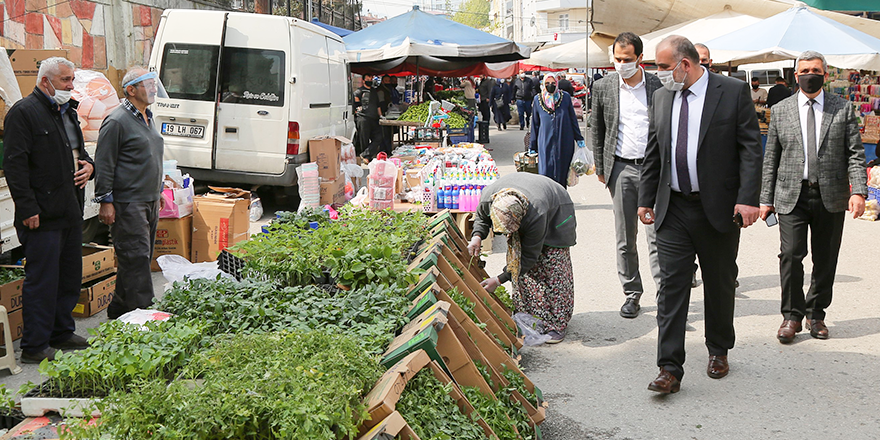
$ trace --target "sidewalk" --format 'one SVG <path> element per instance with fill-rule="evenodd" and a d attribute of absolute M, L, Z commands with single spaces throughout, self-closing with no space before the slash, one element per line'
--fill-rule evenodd
<path fill-rule="evenodd" d="M 880 421 L 880 396 L 877 392 L 877 352 L 880 345 L 880 303 L 874 296 L 880 250 L 874 243 L 880 235 L 880 224 L 847 218 L 833 304 L 828 310 L 829 341 L 813 340 L 806 331 L 799 334 L 794 344 L 784 346 L 774 338 L 781 319 L 778 266 L 779 232 L 760 223 L 743 231 L 740 247 L 736 318 L 737 344 L 730 352 L 731 375 L 719 381 L 708 378 L 705 372 L 708 356 L 704 343 L 702 285 L 692 290 L 689 324 L 696 330 L 687 332 L 687 359 L 681 392 L 664 397 L 646 390 L 656 375 L 656 323 L 655 286 L 651 280 L 643 234 L 638 239 L 642 278 L 646 281 L 641 315 L 634 320 L 622 319 L 617 312 L 625 299 L 616 272 L 613 220 L 610 195 L 593 175 L 587 177 L 569 191 L 576 206 L 579 242 L 572 250 L 576 286 L 575 309 L 566 341 L 556 346 L 527 347 L 522 350 L 522 363 L 530 377 L 542 390 L 550 405 L 542 429 L 547 440 L 620 439 L 678 439 L 877 438 L 877 426 Z M 514 172 L 512 154 L 522 148 L 521 132 L 517 129 L 498 132 L 492 127 L 490 145 L 503 173 Z M 498 274 L 505 263 L 503 240 L 488 259 L 489 275 Z M 806 260 L 807 273 L 812 265 Z"/>

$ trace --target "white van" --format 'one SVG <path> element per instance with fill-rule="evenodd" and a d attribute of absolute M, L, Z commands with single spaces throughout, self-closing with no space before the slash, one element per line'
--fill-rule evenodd
<path fill-rule="evenodd" d="M 177 159 L 179 167 L 200 182 L 221 182 L 243 186 L 247 185 L 294 186 L 297 182 L 295 168 L 309 159 L 300 141 L 323 135 L 337 135 L 351 137 L 354 125 L 351 117 L 349 70 L 345 45 L 341 37 L 313 24 L 290 17 L 219 11 L 177 10 L 163 11 L 151 56 L 149 69 L 158 71 L 169 97 L 159 98 L 151 108 L 165 140 L 165 159 Z"/>

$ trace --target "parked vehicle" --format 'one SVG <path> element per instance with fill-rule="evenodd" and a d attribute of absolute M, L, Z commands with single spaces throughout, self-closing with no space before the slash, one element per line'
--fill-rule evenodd
<path fill-rule="evenodd" d="M 309 160 L 305 145 L 308 139 L 322 135 L 352 136 L 354 126 L 349 99 L 351 93 L 347 55 L 344 43 L 340 37 L 318 26 L 295 18 L 232 12 L 170 9 L 164 11 L 156 36 L 149 67 L 158 72 L 168 94 L 168 98 L 158 98 L 152 109 L 165 140 L 165 159 L 176 159 L 180 168 L 199 182 L 220 182 L 242 186 L 263 185 L 290 187 L 297 184 L 296 167 Z"/>

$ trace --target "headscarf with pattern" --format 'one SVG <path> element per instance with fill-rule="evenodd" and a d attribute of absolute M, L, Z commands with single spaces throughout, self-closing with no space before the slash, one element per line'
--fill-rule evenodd
<path fill-rule="evenodd" d="M 562 97 L 562 93 L 558 87 L 558 81 L 556 77 L 552 75 L 547 75 L 542 82 L 541 91 L 541 99 L 542 107 L 549 113 L 553 113 L 561 101 Z M 556 83 L 557 87 L 554 93 L 549 93 L 546 89 L 546 82 L 551 82 Z"/>
<path fill-rule="evenodd" d="M 528 198 L 518 190 L 511 188 L 505 188 L 494 194 L 491 206 L 491 217 L 493 224 L 493 228 L 497 233 L 507 234 L 507 270 L 511 275 L 511 281 L 515 292 L 520 291 L 518 286 L 521 264 L 521 241 L 519 230 L 523 219 L 528 211 L 529 203 Z"/>

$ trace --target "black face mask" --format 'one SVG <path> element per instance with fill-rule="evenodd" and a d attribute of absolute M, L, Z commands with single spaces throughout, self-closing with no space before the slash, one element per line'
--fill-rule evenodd
<path fill-rule="evenodd" d="M 816 74 L 802 74 L 798 76 L 798 84 L 801 90 L 808 94 L 812 94 L 817 92 L 821 89 L 824 84 L 824 75 Z"/>
<path fill-rule="evenodd" d="M 703 67 L 708 71 L 712 71 L 710 70 L 710 66 L 707 62 L 706 64 L 699 64 Z"/>
<path fill-rule="evenodd" d="M 753 90 L 757 90 L 759 88 L 759 84 L 752 84 L 752 88 Z"/>
<path fill-rule="evenodd" d="M 552 84 L 546 84 L 545 87 L 548 93 L 555 93 L 556 89 L 556 85 L 551 83 Z"/>

